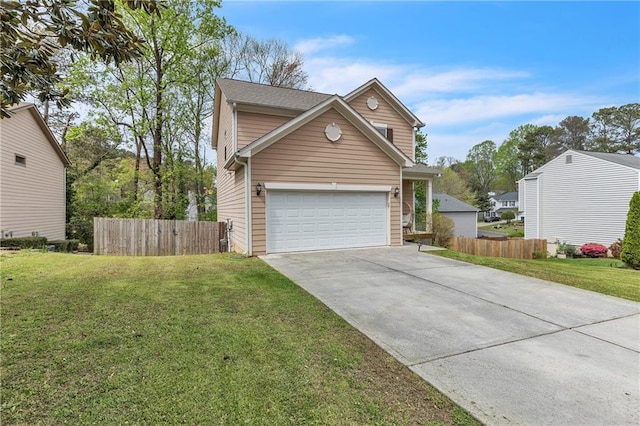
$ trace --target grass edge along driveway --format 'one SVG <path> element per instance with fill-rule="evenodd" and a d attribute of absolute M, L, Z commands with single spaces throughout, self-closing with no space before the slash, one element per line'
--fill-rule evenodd
<path fill-rule="evenodd" d="M 629 268 L 625 268 L 621 261 L 609 258 L 601 259 L 578 258 L 574 259 L 558 259 L 554 258 L 525 260 L 478 256 L 447 250 L 425 252 L 431 255 L 436 255 L 527 276 L 541 279 L 630 300 L 640 302 L 640 272 Z"/>
<path fill-rule="evenodd" d="M 115 257 L 26 252 L 0 255 L 1 286 L 2 424 L 159 424 L 432 424 L 478 424 L 472 417 L 369 340 L 308 293 L 258 259 L 224 254 L 219 255 L 168 257 Z"/>

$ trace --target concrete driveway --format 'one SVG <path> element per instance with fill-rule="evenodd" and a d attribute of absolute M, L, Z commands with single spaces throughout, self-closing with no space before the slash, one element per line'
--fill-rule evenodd
<path fill-rule="evenodd" d="M 308 291 L 410 368 L 483 422 L 489 424 L 567 425 L 640 425 L 640 304 L 540 280 L 438 257 L 418 252 L 417 246 L 268 255 L 261 258 Z"/>

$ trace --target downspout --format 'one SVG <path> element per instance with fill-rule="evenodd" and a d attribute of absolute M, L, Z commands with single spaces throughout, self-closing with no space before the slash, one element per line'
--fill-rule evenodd
<path fill-rule="evenodd" d="M 426 232 L 433 233 L 433 212 L 432 205 L 433 201 L 432 192 L 432 186 L 433 178 L 426 179 L 426 209 L 427 219 L 426 223 L 429 229 L 426 229 Z"/>

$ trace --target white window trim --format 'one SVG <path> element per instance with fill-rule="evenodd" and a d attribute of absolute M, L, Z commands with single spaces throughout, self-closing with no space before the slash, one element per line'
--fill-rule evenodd
<path fill-rule="evenodd" d="M 376 130 L 380 129 L 384 129 L 384 133 L 383 135 L 386 139 L 387 135 L 388 124 L 379 123 L 372 121 L 371 120 L 371 125 L 376 128 Z"/>

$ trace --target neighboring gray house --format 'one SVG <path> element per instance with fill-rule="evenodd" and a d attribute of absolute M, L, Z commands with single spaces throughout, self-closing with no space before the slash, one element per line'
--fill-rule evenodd
<path fill-rule="evenodd" d="M 477 238 L 477 219 L 478 209 L 455 198 L 445 193 L 433 193 L 433 199 L 438 201 L 438 212 L 454 221 L 455 226 L 454 231 L 454 236 L 460 236 Z"/>
<path fill-rule="evenodd" d="M 635 191 L 640 191 L 640 158 L 632 155 L 569 150 L 527 175 L 518 182 L 520 207 L 525 217 L 525 239 L 541 238 L 553 242 L 557 240 L 579 245 L 591 242 L 609 245 L 619 238 L 623 238 L 630 199 Z"/>
<path fill-rule="evenodd" d="M 492 206 L 491 210 L 485 213 L 485 217 L 501 217 L 502 213 L 508 210 L 514 211 L 516 218 L 520 218 L 518 214 L 519 210 L 518 191 L 513 191 L 498 195 L 492 194 L 494 193 L 489 193 L 489 198 Z"/>
<path fill-rule="evenodd" d="M 10 118 L 0 119 L 0 227 L 3 237 L 22 237 L 36 235 L 43 236 L 51 240 L 65 238 L 66 180 L 65 169 L 70 163 L 35 106 L 28 103 L 21 103 L 9 108 Z"/>

